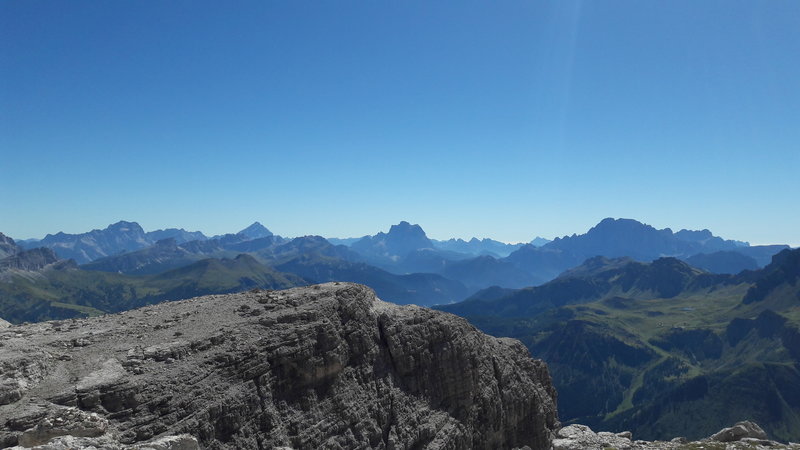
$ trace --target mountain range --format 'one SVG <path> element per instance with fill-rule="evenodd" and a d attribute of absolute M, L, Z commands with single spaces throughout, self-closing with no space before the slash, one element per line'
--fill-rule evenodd
<path fill-rule="evenodd" d="M 746 242 L 727 240 L 715 236 L 708 230 L 695 231 L 683 230 L 674 233 L 668 228 L 661 230 L 631 219 L 609 219 L 604 220 L 584 234 L 563 237 L 538 245 L 505 244 L 486 239 L 435 241 L 428 238 L 420 226 L 402 222 L 388 231 L 349 242 L 349 247 L 361 256 L 363 261 L 398 274 L 421 272 L 437 273 L 459 282 L 474 290 L 496 285 L 513 288 L 538 285 L 553 279 L 563 272 L 594 256 L 616 257 L 625 256 L 644 262 L 667 256 L 676 257 L 694 263 L 697 267 L 716 273 L 737 273 L 743 270 L 752 270 L 767 264 L 772 255 L 788 247 L 784 245 L 764 246 L 751 246 Z"/>
<path fill-rule="evenodd" d="M 49 234 L 40 240 L 30 239 L 21 242 L 26 249 L 45 247 L 53 249 L 60 259 L 72 259 L 81 265 L 101 258 L 142 249 L 153 245 L 160 240 L 173 239 L 179 244 L 194 241 L 201 241 L 210 239 L 201 232 L 174 228 L 145 232 L 139 224 L 135 222 L 119 221 L 101 230 L 97 229 L 85 233 L 75 234 L 69 234 L 61 232 L 54 234 Z M 249 239 L 253 239 L 272 236 L 271 232 L 260 223 L 256 222 L 236 234 Z M 214 239 L 221 239 L 225 236 L 214 236 Z"/>
<path fill-rule="evenodd" d="M 428 306 L 453 303 L 473 297 L 459 306 L 459 315 L 475 314 L 469 307 L 481 309 L 483 314 L 504 315 L 488 304 L 489 292 L 501 292 L 524 300 L 525 308 L 509 309 L 512 315 L 530 315 L 551 307 L 560 307 L 562 297 L 575 304 L 575 293 L 584 292 L 586 301 L 596 298 L 605 286 L 595 277 L 589 286 L 574 275 L 595 263 L 607 268 L 624 263 L 630 267 L 659 268 L 669 262 L 674 265 L 679 257 L 695 266 L 690 279 L 719 280 L 709 272 L 732 273 L 759 268 L 759 261 L 787 246 L 753 247 L 746 243 L 718 238 L 709 231 L 659 230 L 631 219 L 605 219 L 585 234 L 559 238 L 538 247 L 530 244 L 512 246 L 488 239 L 449 240 L 449 249 L 428 238 L 421 226 L 402 222 L 385 231 L 353 241 L 350 246 L 334 245 L 318 235 L 290 239 L 277 236 L 257 222 L 239 232 L 209 237 L 199 232 L 171 229 L 146 232 L 136 222 L 118 222 L 104 229 L 73 235 L 58 232 L 39 241 L 25 241 L 24 248 L 0 233 L 0 317 L 17 322 L 117 311 L 138 305 L 210 293 L 225 293 L 243 289 L 285 287 L 332 281 L 346 281 L 369 285 L 383 298 L 400 304 L 411 303 Z M 650 274 L 651 279 L 668 280 L 667 271 Z M 506 257 L 494 256 L 509 251 Z"/>
<path fill-rule="evenodd" d="M 348 281 L 362 282 L 377 277 L 386 280 L 389 274 L 397 275 L 389 285 L 406 287 L 390 289 L 394 301 L 428 304 L 456 302 L 479 290 L 494 286 L 514 289 L 543 284 L 594 256 L 613 257 L 623 256 L 646 262 L 665 256 L 677 257 L 701 269 L 716 273 L 735 273 L 763 266 L 773 254 L 788 246 L 750 246 L 745 242 L 725 240 L 706 230 L 673 232 L 669 229 L 659 230 L 631 219 L 609 219 L 602 221 L 582 235 L 565 236 L 548 242 L 538 237 L 528 244 L 507 244 L 486 238 L 482 239 L 436 241 L 428 238 L 421 226 L 403 221 L 384 232 L 354 240 L 333 240 L 350 245 L 334 245 L 320 237 L 300 238 L 311 247 L 295 246 L 289 253 L 293 258 L 309 249 L 319 250 L 323 242 L 329 246 L 324 254 L 310 252 L 303 263 L 286 266 L 302 272 L 301 277 L 311 274 L 348 274 Z M 291 240 L 274 234 L 257 221 L 239 232 L 209 237 L 198 231 L 191 232 L 176 228 L 146 232 L 137 223 L 120 221 L 103 229 L 80 234 L 53 233 L 38 241 L 30 240 L 24 242 L 25 249 L 50 248 L 60 259 L 73 259 L 85 270 L 112 272 L 133 275 L 152 275 L 209 258 L 233 258 L 242 253 L 248 254 L 264 265 L 288 264 L 285 247 Z M 0 254 L 8 256 L 23 251 L 12 239 L 3 236 L 0 246 Z M 420 291 L 417 283 L 397 281 L 426 279 L 438 287 Z M 318 281 L 333 280 L 329 276 Z"/>
<path fill-rule="evenodd" d="M 384 232 L 360 238 L 328 239 L 335 245 L 344 245 L 360 255 L 362 261 L 394 272 L 403 273 L 443 270 L 447 262 L 488 256 L 511 263 L 546 281 L 594 256 L 618 257 L 625 256 L 642 261 L 650 261 L 663 256 L 671 256 L 686 260 L 693 257 L 696 264 L 708 270 L 729 273 L 761 267 L 769 263 L 771 256 L 787 246 L 751 246 L 746 242 L 727 240 L 715 236 L 708 230 L 681 230 L 674 233 L 668 228 L 660 230 L 631 219 L 616 219 L 606 218 L 584 234 L 561 237 L 551 241 L 538 237 L 528 244 L 509 244 L 486 238 L 438 240 L 429 239 L 420 226 L 403 221 Z M 236 233 L 208 237 L 201 232 L 174 228 L 145 232 L 137 222 L 120 221 L 104 229 L 78 234 L 55 233 L 38 240 L 19 241 L 24 249 L 43 247 L 52 248 L 61 259 L 73 259 L 80 264 L 149 247 L 164 239 L 174 239 L 176 244 L 210 240 L 242 242 L 271 237 L 282 239 L 257 222 Z M 0 242 L 0 256 L 7 252 L 8 243 Z"/>
<path fill-rule="evenodd" d="M 308 236 L 289 240 L 274 236 L 250 239 L 241 233 L 202 241 L 191 241 L 180 244 L 173 238 L 158 241 L 155 245 L 131 252 L 104 258 L 79 266 L 72 260 L 58 260 L 50 248 L 31 249 L 0 260 L 0 316 L 14 323 L 55 319 L 115 312 L 161 301 L 182 299 L 199 295 L 235 292 L 254 288 L 275 289 L 332 281 L 347 281 L 370 285 L 383 297 L 399 304 L 431 305 L 451 302 L 465 297 L 470 292 L 462 284 L 437 274 L 424 273 L 397 275 L 359 261 L 358 255 L 343 246 L 334 246 L 320 236 Z M 51 257 L 37 265 L 20 266 L 17 261 L 21 255 L 43 253 Z M 5 266 L 26 270 L 2 270 Z"/>

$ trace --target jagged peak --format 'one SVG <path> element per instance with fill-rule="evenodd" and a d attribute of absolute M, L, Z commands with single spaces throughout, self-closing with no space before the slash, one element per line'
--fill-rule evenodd
<path fill-rule="evenodd" d="M 425 235 L 425 233 L 421 226 L 417 224 L 413 224 L 413 225 L 406 221 L 401 221 L 400 223 L 391 226 L 388 235 L 397 234 L 412 234 Z"/>
<path fill-rule="evenodd" d="M 250 225 L 244 229 L 239 232 L 239 234 L 243 234 L 253 239 L 271 236 L 274 234 L 257 220 Z"/>

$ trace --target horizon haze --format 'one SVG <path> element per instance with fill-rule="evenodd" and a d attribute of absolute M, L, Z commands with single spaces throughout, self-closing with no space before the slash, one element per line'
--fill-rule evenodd
<path fill-rule="evenodd" d="M 257 220 L 239 228 L 225 230 L 213 233 L 206 232 L 201 226 L 179 227 L 167 227 L 149 228 L 134 220 L 119 220 L 104 226 L 95 227 L 75 232 L 69 232 L 62 230 L 51 232 L 40 237 L 28 238 L 19 238 L 6 233 L 2 233 L 12 238 L 28 241 L 33 240 L 41 240 L 47 236 L 62 233 L 78 235 L 92 231 L 101 231 L 112 227 L 122 222 L 137 223 L 146 233 L 169 229 L 182 229 L 188 232 L 199 232 L 209 239 L 227 234 L 245 232 L 252 227 L 265 227 L 273 234 L 291 239 L 306 236 L 321 236 L 327 239 L 359 239 L 373 236 L 380 233 L 387 233 L 397 225 L 405 224 L 415 227 L 419 226 L 428 238 L 440 241 L 446 241 L 450 239 L 461 239 L 465 241 L 469 241 L 474 238 L 481 239 L 487 238 L 507 244 L 526 244 L 538 240 L 552 241 L 559 238 L 566 238 L 587 233 L 592 229 L 601 225 L 607 220 L 618 221 L 632 221 L 646 227 L 650 226 L 658 230 L 670 229 L 673 233 L 683 230 L 694 231 L 707 231 L 718 237 L 728 240 L 738 241 L 745 245 L 753 246 L 768 245 L 789 245 L 792 249 L 799 246 L 784 242 L 760 243 L 737 239 L 731 239 L 707 228 L 690 229 L 665 226 L 661 227 L 633 218 L 622 218 L 606 217 L 589 226 L 585 229 L 574 233 L 564 233 L 553 236 L 542 236 L 537 234 L 528 239 L 515 242 L 502 241 L 491 236 L 444 236 L 440 237 L 431 235 L 424 225 L 404 220 L 400 220 L 395 223 L 359 236 L 326 236 L 320 233 L 298 234 L 275 232 L 272 228 Z"/>

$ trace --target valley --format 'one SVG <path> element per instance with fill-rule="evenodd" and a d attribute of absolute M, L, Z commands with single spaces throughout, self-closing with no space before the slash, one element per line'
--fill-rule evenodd
<path fill-rule="evenodd" d="M 501 293 L 438 308 L 463 316 L 488 334 L 518 338 L 536 355 L 547 361 L 559 393 L 560 416 L 563 421 L 585 424 L 600 430 L 629 430 L 645 439 L 660 439 L 679 434 L 695 440 L 733 421 L 752 419 L 761 425 L 772 435 L 791 442 L 800 439 L 796 425 L 800 412 L 797 394 L 800 381 L 800 286 L 797 282 L 799 250 L 784 250 L 763 270 L 732 275 L 710 275 L 673 259 L 660 259 L 648 264 L 622 260 L 588 260 L 586 264 L 541 287 Z M 757 301 L 749 299 L 764 291 Z"/>

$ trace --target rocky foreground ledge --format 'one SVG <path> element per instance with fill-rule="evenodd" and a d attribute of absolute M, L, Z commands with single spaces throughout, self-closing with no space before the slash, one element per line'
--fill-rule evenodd
<path fill-rule="evenodd" d="M 745 421 L 724 429 L 705 439 L 698 441 L 688 442 L 685 438 L 677 437 L 668 442 L 660 441 L 649 441 L 633 440 L 630 432 L 613 433 L 609 432 L 602 432 L 596 433 L 586 426 L 582 425 L 570 425 L 559 429 L 552 445 L 553 450 L 707 450 L 744 450 L 795 449 L 800 450 L 800 444 L 784 444 L 769 440 L 766 433 L 756 423 Z"/>
<path fill-rule="evenodd" d="M 368 287 L 345 283 L 333 283 L 278 292 L 256 292 L 202 297 L 89 319 L 58 321 L 0 328 L 0 447 L 17 446 L 47 449 L 90 447 L 156 449 L 228 448 L 249 449 L 290 448 L 459 449 L 550 448 L 558 425 L 554 391 L 545 363 L 532 359 L 519 341 L 489 337 L 456 316 L 412 306 L 398 306 L 379 301 Z"/>

